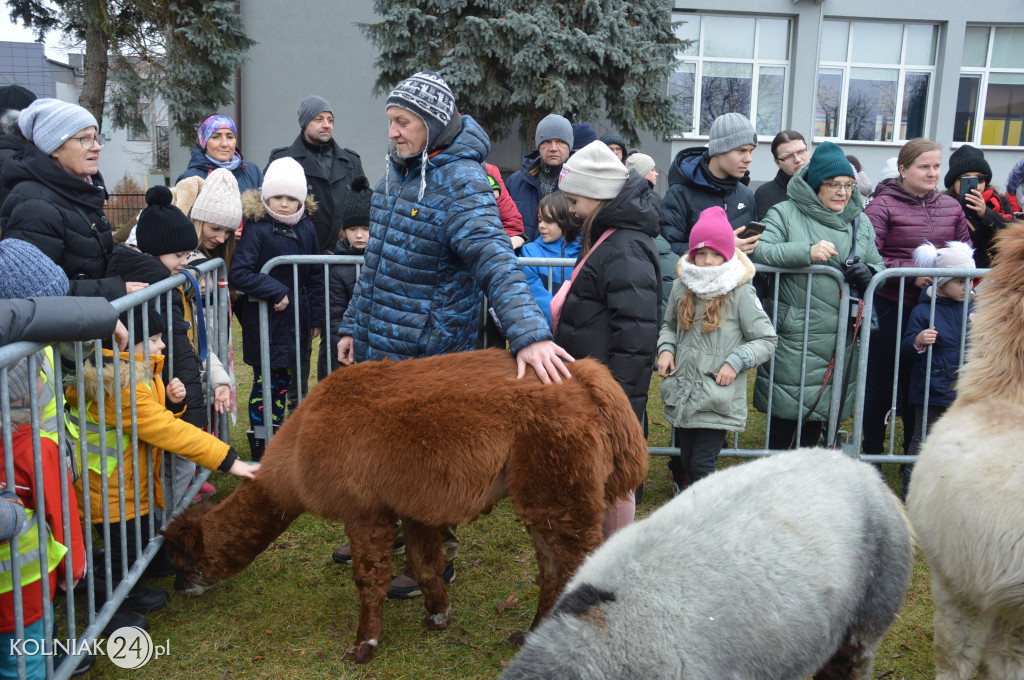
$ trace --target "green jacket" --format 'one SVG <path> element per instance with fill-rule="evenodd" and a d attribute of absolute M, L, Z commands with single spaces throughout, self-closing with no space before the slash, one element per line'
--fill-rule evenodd
<path fill-rule="evenodd" d="M 743 253 L 736 251 L 747 270 L 741 283 L 726 295 L 727 299 L 719 329 L 708 333 L 702 333 L 704 301 L 698 298 L 695 313 L 696 320 L 689 330 L 683 331 L 678 324 L 678 307 L 689 290 L 680 278 L 675 278 L 658 340 L 658 351 L 674 352 L 675 369 L 660 385 L 667 420 L 675 427 L 741 431 L 745 429 L 748 410 L 746 396 L 747 373 L 751 368 L 768 360 L 777 344 L 776 334 L 750 282 L 755 272 L 754 267 Z M 727 361 L 738 375 L 730 386 L 717 385 L 715 375 Z"/>
<path fill-rule="evenodd" d="M 841 300 L 841 287 L 833 278 L 822 276 L 814 276 L 809 315 L 804 315 L 808 276 L 804 275 L 781 275 L 779 286 L 779 305 L 775 325 L 779 338 L 774 365 L 774 382 L 769 382 L 769 363 L 759 367 L 754 390 L 754 407 L 767 413 L 769 386 L 773 384 L 772 416 L 797 421 L 799 414 L 799 400 L 804 328 L 808 326 L 807 370 L 803 394 L 803 418 L 827 422 L 833 382 L 840 376 L 833 375 L 811 415 L 807 412 L 821 389 L 827 367 L 836 351 L 839 314 L 849 312 L 848 300 Z M 877 273 L 886 267 L 875 246 L 875 233 L 869 220 L 862 215 L 862 199 L 856 190 L 845 208 L 839 215 L 825 208 L 804 178 L 807 165 L 795 174 L 788 187 L 789 199 L 772 207 L 764 219 L 766 227 L 752 258 L 757 263 L 779 267 L 798 268 L 811 266 L 810 249 L 821 240 L 832 242 L 840 256 L 831 258 L 825 263 L 843 272 L 852 244 L 852 222 L 860 216 L 857 232 L 857 256 Z M 854 386 L 851 380 L 847 393 L 842 418 L 847 418 L 852 411 Z M 765 298 L 766 309 L 771 316 L 773 309 L 773 293 Z M 846 366 L 852 370 L 856 361 L 856 352 L 851 359 L 847 346 Z M 851 318 L 848 328 L 851 337 L 854 323 Z"/>

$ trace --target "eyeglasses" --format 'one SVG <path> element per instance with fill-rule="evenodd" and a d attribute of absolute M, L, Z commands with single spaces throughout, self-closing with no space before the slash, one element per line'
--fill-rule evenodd
<path fill-rule="evenodd" d="M 787 162 L 797 157 L 806 157 L 809 151 L 807 147 L 804 147 L 803 149 L 793 152 L 782 157 L 777 158 L 777 161 L 782 162 Z"/>
<path fill-rule="evenodd" d="M 101 134 L 95 136 L 89 135 L 70 138 L 77 140 L 81 144 L 84 149 L 88 149 L 92 148 L 93 144 L 97 144 L 102 148 L 105 144 L 106 140 L 105 135 Z"/>
<path fill-rule="evenodd" d="M 841 190 L 847 192 L 851 192 L 856 185 L 855 183 L 845 183 L 831 182 L 826 185 L 831 189 L 837 192 Z"/>

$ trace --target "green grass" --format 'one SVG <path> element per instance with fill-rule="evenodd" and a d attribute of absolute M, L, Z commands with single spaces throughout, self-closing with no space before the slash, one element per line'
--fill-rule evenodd
<path fill-rule="evenodd" d="M 458 530 L 461 541 L 456 580 L 449 588 L 453 610 L 451 626 L 441 633 L 428 630 L 422 623 L 422 600 L 384 602 L 384 633 L 373 663 L 363 667 L 341 661 L 345 650 L 354 640 L 359 599 L 348 568 L 332 563 L 330 552 L 345 539 L 342 525 L 316 517 L 304 515 L 243 572 L 199 598 L 186 598 L 174 592 L 167 608 L 149 615 L 153 640 L 170 646 L 170 654 L 136 671 L 120 670 L 101 657 L 89 679 L 154 678 L 169 680 L 330 678 L 408 680 L 494 679 L 517 651 L 505 642 L 512 633 L 526 629 L 532 620 L 537 596 L 535 559 L 530 541 L 505 500 L 491 514 Z M 875 677 L 893 680 L 934 678 L 931 649 L 932 606 L 926 565 L 917 558 L 907 602 L 884 643 L 876 665 Z M 671 481 L 664 458 L 654 457 L 651 463 L 638 516 L 645 516 L 670 499 Z M 238 452 L 247 452 L 245 407 L 252 375 L 236 347 L 239 417 L 231 439 Z M 650 393 L 650 444 L 667 446 L 671 429 L 665 421 L 655 376 Z M 753 414 L 740 446 L 760 446 L 763 439 L 764 416 Z M 236 485 L 234 478 L 216 471 L 210 481 L 219 489 L 214 501 L 222 500 Z M 885 465 L 887 480 L 894 489 L 899 488 L 894 466 Z M 148 582 L 150 586 L 172 589 L 172 579 Z M 397 574 L 405 558 L 395 557 L 392 570 Z M 722 467 L 743 462 L 737 458 L 723 458 Z"/>

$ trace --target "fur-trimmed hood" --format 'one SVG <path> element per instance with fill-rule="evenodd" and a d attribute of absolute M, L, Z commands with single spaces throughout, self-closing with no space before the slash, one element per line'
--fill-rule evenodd
<path fill-rule="evenodd" d="M 186 216 L 190 216 L 190 212 L 195 201 L 202 189 L 205 179 L 198 176 L 191 176 L 181 180 L 171 189 L 173 205 L 181 210 Z"/>
<path fill-rule="evenodd" d="M 18 124 L 18 118 L 20 111 L 14 109 L 10 109 L 2 112 L 0 116 L 0 134 L 6 137 L 19 146 L 23 145 L 28 142 L 24 137 Z M 15 148 L 15 146 L 8 144 L 8 148 Z"/>
<path fill-rule="evenodd" d="M 244 191 L 241 196 L 243 216 L 246 221 L 257 221 L 262 219 L 266 216 L 267 212 L 266 206 L 263 204 L 261 190 L 257 189 L 252 189 Z M 304 205 L 306 216 L 310 216 L 316 211 L 318 206 L 311 193 L 307 194 Z"/>
<path fill-rule="evenodd" d="M 150 355 L 150 362 L 146 362 L 144 355 L 135 353 L 135 374 L 136 384 L 150 384 L 153 375 L 159 374 L 162 370 L 165 359 L 164 355 Z M 112 350 L 103 349 L 103 365 L 104 399 L 110 399 L 115 387 L 115 376 Z M 99 374 L 92 361 L 87 361 L 83 367 L 84 392 L 87 398 L 96 399 L 98 395 Z M 130 387 L 131 371 L 130 356 L 128 352 L 119 352 L 120 361 L 119 363 L 120 375 L 116 386 L 122 391 Z"/>

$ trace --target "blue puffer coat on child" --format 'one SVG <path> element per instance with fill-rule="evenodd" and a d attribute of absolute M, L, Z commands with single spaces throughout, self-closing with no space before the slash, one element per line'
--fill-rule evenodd
<path fill-rule="evenodd" d="M 960 347 L 964 317 L 963 303 L 941 295 L 936 298 L 934 323 L 929 326 L 931 292 L 934 287 L 930 286 L 921 292 L 918 303 L 911 312 L 907 329 L 902 340 L 903 361 L 913 361 L 910 386 L 909 403 L 913 405 L 924 404 L 925 380 L 928 369 L 927 352 L 918 353 L 915 347 L 915 338 L 923 330 L 934 326 L 938 331 L 936 341 L 932 346 L 931 376 L 929 386 L 929 406 L 949 407 L 956 398 L 955 386 L 960 363 Z"/>
<path fill-rule="evenodd" d="M 551 327 L 550 305 L 554 294 L 558 292 L 564 281 L 569 280 L 574 267 L 523 266 L 523 270 L 532 293 Z M 550 243 L 545 243 L 540 237 L 533 241 L 524 245 L 521 250 L 521 257 L 540 258 L 568 258 L 577 259 L 581 250 L 581 241 L 578 237 L 573 243 L 566 244 L 564 238 L 560 238 Z M 549 293 L 549 271 L 551 282 Z"/>

